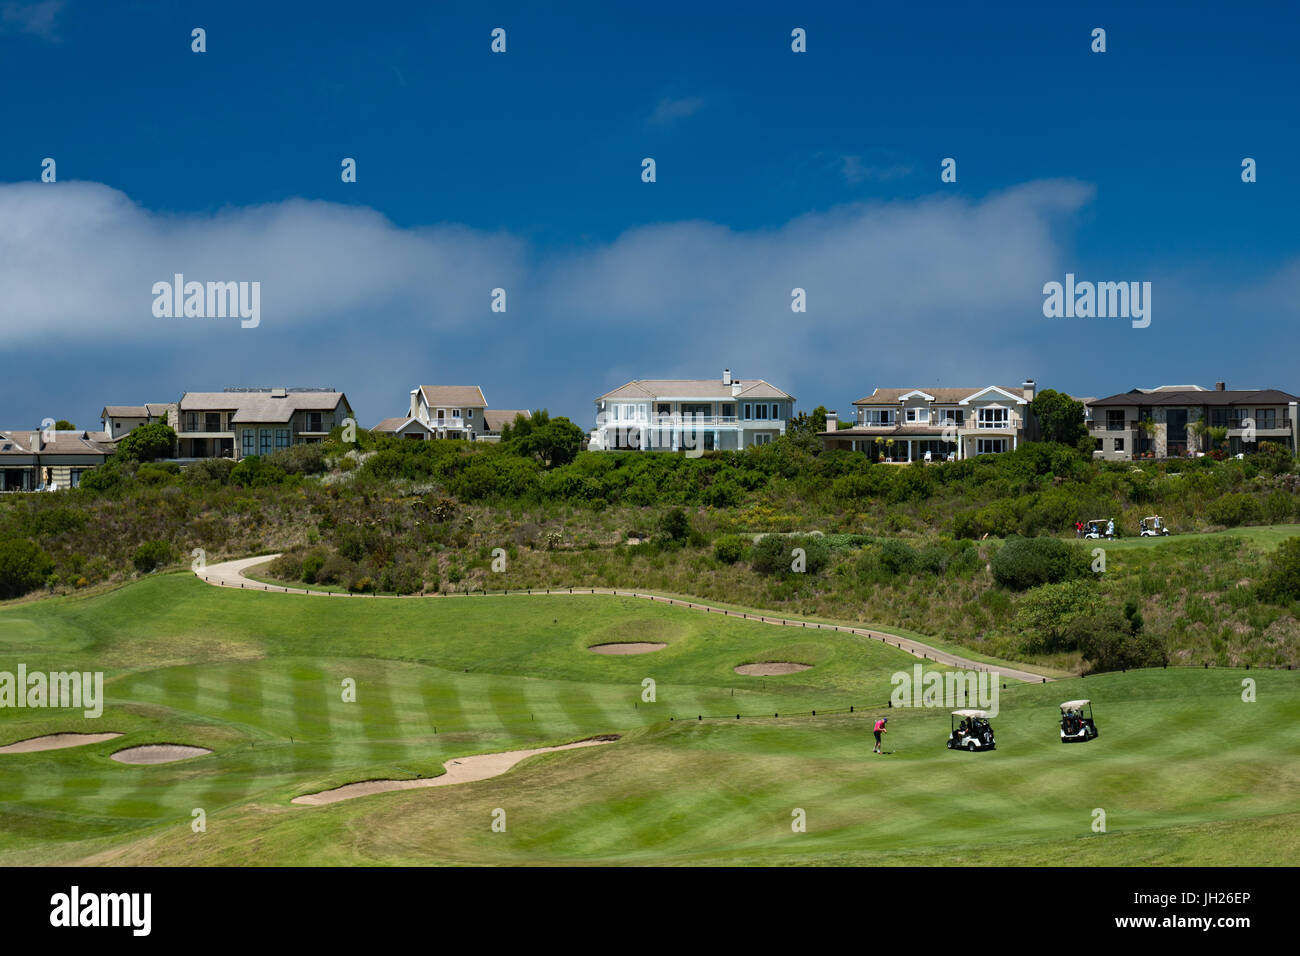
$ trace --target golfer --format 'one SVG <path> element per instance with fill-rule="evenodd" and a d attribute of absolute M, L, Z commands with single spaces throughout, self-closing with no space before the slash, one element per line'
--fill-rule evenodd
<path fill-rule="evenodd" d="M 881 748 L 882 740 L 882 734 L 887 732 L 886 725 L 888 718 L 881 718 L 875 722 L 874 729 L 875 745 L 873 751 L 875 753 L 883 753 Z"/>

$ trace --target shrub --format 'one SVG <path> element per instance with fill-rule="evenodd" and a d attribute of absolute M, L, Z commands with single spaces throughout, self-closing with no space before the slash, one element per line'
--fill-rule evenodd
<path fill-rule="evenodd" d="M 792 551 L 794 546 L 786 536 L 778 534 L 768 534 L 761 538 L 751 549 L 751 566 L 758 573 L 765 575 L 782 574 L 791 570 L 793 559 Z"/>
<path fill-rule="evenodd" d="M 177 440 L 176 432 L 169 426 L 160 422 L 137 426 L 119 441 L 116 455 L 126 460 L 142 461 L 150 461 L 171 456 Z"/>
<path fill-rule="evenodd" d="M 890 576 L 910 575 L 915 569 L 917 561 L 916 551 L 904 542 L 895 540 L 888 540 L 877 550 L 877 562 L 880 568 Z"/>
<path fill-rule="evenodd" d="M 1212 502 L 1207 509 L 1207 516 L 1211 522 L 1229 527 L 1260 521 L 1262 510 L 1255 496 L 1243 493 L 1234 493 L 1224 495 Z"/>
<path fill-rule="evenodd" d="M 8 599 L 21 596 L 42 586 L 48 576 L 54 571 L 54 561 L 37 545 L 31 541 L 23 539 L 0 541 L 0 599 Z"/>
<path fill-rule="evenodd" d="M 309 584 L 318 582 L 320 573 L 326 561 L 326 556 L 318 552 L 311 552 L 303 558 L 301 566 L 301 578 L 304 582 Z"/>
<path fill-rule="evenodd" d="M 1162 666 L 1168 662 L 1168 655 L 1163 641 L 1157 636 L 1145 633 L 1135 605 L 1130 616 L 1127 605 L 1124 614 L 1112 607 L 1101 608 L 1091 615 L 1074 617 L 1065 628 L 1067 642 L 1078 648 L 1092 672 L 1120 670 L 1130 668 Z"/>
<path fill-rule="evenodd" d="M 147 462 L 140 465 L 136 472 L 136 480 L 142 484 L 157 485 L 171 483 L 180 473 L 180 468 L 176 463 L 170 462 L 157 463 Z"/>
<path fill-rule="evenodd" d="M 679 544 L 684 542 L 690 537 L 691 527 L 689 519 L 682 508 L 677 507 L 669 510 L 660 521 L 659 532 L 662 538 L 672 543 Z"/>
<path fill-rule="evenodd" d="M 354 570 L 354 565 L 341 555 L 333 554 L 327 557 L 316 575 L 316 583 L 329 584 L 351 582 Z"/>
<path fill-rule="evenodd" d="M 1257 589 L 1260 598 L 1266 601 L 1277 603 L 1287 603 L 1300 599 L 1300 538 L 1291 537 L 1285 540 L 1270 557 L 1267 567 Z"/>
<path fill-rule="evenodd" d="M 1059 539 L 1042 537 L 1038 538 L 1010 538 L 997 552 L 990 563 L 994 580 L 999 584 L 1014 590 L 1026 590 L 1033 587 L 1080 578 L 1089 573 L 1089 562 L 1084 551 Z"/>
<path fill-rule="evenodd" d="M 714 555 L 717 560 L 727 564 L 733 564 L 745 558 L 749 548 L 748 540 L 739 535 L 731 534 L 721 536 L 715 541 L 714 550 Z"/>
<path fill-rule="evenodd" d="M 104 492 L 114 490 L 122 486 L 126 477 L 120 464 L 115 457 L 109 459 L 102 465 L 92 469 L 81 476 L 78 487 L 82 490 L 92 492 Z"/>
<path fill-rule="evenodd" d="M 138 572 L 143 573 L 149 573 L 169 563 L 172 559 L 172 551 L 170 546 L 166 541 L 157 540 L 144 543 L 137 547 L 132 556 L 132 562 Z"/>
<path fill-rule="evenodd" d="M 291 552 L 286 552 L 272 562 L 269 567 L 270 576 L 285 581 L 293 581 L 302 579 L 304 563 L 303 558 Z"/>
<path fill-rule="evenodd" d="M 1068 630 L 1075 619 L 1093 617 L 1103 608 L 1101 596 L 1093 583 L 1085 580 L 1072 580 L 1038 586 L 1019 599 L 1012 624 L 1019 636 L 1020 649 L 1028 654 L 1045 653 L 1075 649 L 1078 635 Z"/>
<path fill-rule="evenodd" d="M 206 485 L 223 485 L 229 483 L 231 473 L 236 463 L 230 459 L 222 458 L 210 458 L 191 463 L 184 468 L 183 474 L 187 481 L 197 484 Z"/>

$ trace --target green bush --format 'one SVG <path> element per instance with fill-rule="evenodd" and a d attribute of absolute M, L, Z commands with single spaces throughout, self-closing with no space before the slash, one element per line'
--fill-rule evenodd
<path fill-rule="evenodd" d="M 659 532 L 661 539 L 676 544 L 684 543 L 689 537 L 691 532 L 691 524 L 683 508 L 677 507 L 669 510 L 661 519 L 659 525 Z"/>
<path fill-rule="evenodd" d="M 141 573 L 149 573 L 169 563 L 173 556 L 171 547 L 166 541 L 156 540 L 143 543 L 132 553 L 132 562 L 137 571 Z"/>
<path fill-rule="evenodd" d="M 231 474 L 236 464 L 233 460 L 225 458 L 211 458 L 194 462 L 186 466 L 183 473 L 186 480 L 192 483 L 202 485 L 223 485 L 229 483 Z"/>
<path fill-rule="evenodd" d="M 171 456 L 177 440 L 176 432 L 169 426 L 160 422 L 155 422 L 136 427 L 120 440 L 115 454 L 125 460 L 150 461 Z"/>
<path fill-rule="evenodd" d="M 794 559 L 792 551 L 796 545 L 786 536 L 778 534 L 767 534 L 752 547 L 750 559 L 753 570 L 767 576 L 782 574 L 789 572 Z"/>
<path fill-rule="evenodd" d="M 1142 628 L 1140 616 L 1131 617 L 1112 607 L 1104 607 L 1089 615 L 1074 617 L 1065 628 L 1066 641 L 1080 651 L 1091 672 L 1115 671 L 1131 668 L 1164 666 L 1169 660 L 1164 643 L 1159 637 L 1146 633 Z"/>
<path fill-rule="evenodd" d="M 312 552 L 304 557 L 301 564 L 301 579 L 308 584 L 317 583 L 322 569 L 326 561 L 326 556 L 318 552 Z"/>
<path fill-rule="evenodd" d="M 1019 599 L 1014 616 L 1013 625 L 1020 650 L 1028 654 L 1050 653 L 1077 649 L 1077 635 L 1069 630 L 1075 619 L 1095 617 L 1103 608 L 1103 601 L 1096 585 L 1086 580 L 1079 579 L 1047 584 L 1034 588 Z"/>
<path fill-rule="evenodd" d="M 1026 590 L 1033 587 L 1080 578 L 1090 573 L 1088 557 L 1082 549 L 1055 538 L 1022 538 L 1014 537 L 1005 542 L 991 560 L 991 570 L 994 580 L 1000 585 L 1015 590 Z"/>
<path fill-rule="evenodd" d="M 1212 523 L 1232 527 L 1260 521 L 1263 512 L 1257 498 L 1246 493 L 1233 493 L 1224 495 L 1212 502 L 1207 509 L 1207 516 Z"/>
<path fill-rule="evenodd" d="M 83 491 L 99 493 L 118 489 L 124 484 L 126 476 L 120 463 L 115 457 L 111 457 L 105 463 L 82 474 L 78 486 Z"/>
<path fill-rule="evenodd" d="M 720 536 L 714 543 L 714 555 L 717 560 L 727 564 L 733 564 L 745 558 L 749 550 L 749 542 L 743 536 L 732 534 Z"/>
<path fill-rule="evenodd" d="M 19 597 L 42 586 L 54 569 L 54 562 L 36 543 L 24 539 L 0 541 L 0 600 Z"/>
<path fill-rule="evenodd" d="M 1292 537 L 1282 542 L 1269 558 L 1265 572 L 1257 588 L 1257 593 L 1262 600 L 1282 604 L 1300 600 L 1300 538 Z"/>

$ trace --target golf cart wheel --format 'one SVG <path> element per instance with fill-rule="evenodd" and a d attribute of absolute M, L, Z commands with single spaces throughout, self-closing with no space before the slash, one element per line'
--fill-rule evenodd
<path fill-rule="evenodd" d="M 978 749 L 978 744 L 973 740 L 969 740 L 966 744 L 966 748 L 968 752 L 974 752 Z"/>
<path fill-rule="evenodd" d="M 947 749 L 954 749 L 955 747 L 953 740 L 950 737 L 946 742 Z"/>

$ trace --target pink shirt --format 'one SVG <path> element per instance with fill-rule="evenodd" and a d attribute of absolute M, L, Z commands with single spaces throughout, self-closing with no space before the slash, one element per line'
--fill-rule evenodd
<path fill-rule="evenodd" d="M 885 722 L 882 718 L 876 722 L 874 727 L 874 731 L 883 731 L 885 728 Z"/>

